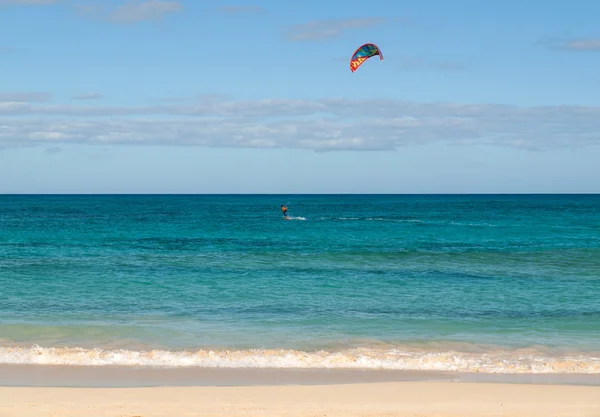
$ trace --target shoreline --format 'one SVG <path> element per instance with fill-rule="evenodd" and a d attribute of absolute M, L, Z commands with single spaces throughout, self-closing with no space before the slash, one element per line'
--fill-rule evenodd
<path fill-rule="evenodd" d="M 405 383 L 410 382 L 429 383 L 440 382 L 455 383 L 549 385 L 591 386 L 600 387 L 600 374 L 571 374 L 523 373 L 515 374 L 470 372 L 388 370 L 358 369 L 254 368 L 171 368 L 122 366 L 2 364 L 0 368 L 0 387 L 13 387 L 128 388 L 161 387 L 289 386 L 344 385 L 382 383 Z"/>
<path fill-rule="evenodd" d="M 0 365 L 71 366 L 94 367 L 101 366 L 124 367 L 218 369 L 305 369 L 376 370 L 509 374 L 588 374 L 593 375 L 600 374 L 600 353 L 597 348 L 593 351 L 552 350 L 541 347 L 504 348 L 492 345 L 452 345 L 424 346 L 384 344 L 369 346 L 341 347 L 334 349 L 314 349 L 304 350 L 285 348 L 200 348 L 185 350 L 171 350 L 163 348 L 136 347 L 128 348 L 104 348 L 56 346 L 21 346 L 16 344 L 9 346 L 0 346 Z"/>

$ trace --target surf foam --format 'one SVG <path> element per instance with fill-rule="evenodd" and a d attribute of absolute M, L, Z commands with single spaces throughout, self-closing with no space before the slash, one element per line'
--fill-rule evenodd
<path fill-rule="evenodd" d="M 529 349 L 480 353 L 452 351 L 407 351 L 400 349 L 385 349 L 357 348 L 337 352 L 323 351 L 308 352 L 304 351 L 279 349 L 215 350 L 204 349 L 191 351 L 146 350 L 148 351 L 45 347 L 35 346 L 29 347 L 0 347 L 0 363 L 9 364 L 70 365 L 99 366 L 108 365 L 166 367 L 243 368 L 307 368 L 415 370 L 426 370 L 493 373 L 600 373 L 600 356 L 585 355 L 557 356 L 549 356 Z"/>

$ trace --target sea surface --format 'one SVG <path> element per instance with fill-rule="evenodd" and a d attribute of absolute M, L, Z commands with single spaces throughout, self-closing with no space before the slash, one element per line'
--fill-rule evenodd
<path fill-rule="evenodd" d="M 209 367 L 362 368 L 511 373 L 600 373 L 600 195 L 232 195 L 28 196 L 0 195 L 0 363 Z M 292 220 L 284 222 L 279 205 L 287 204 Z"/>

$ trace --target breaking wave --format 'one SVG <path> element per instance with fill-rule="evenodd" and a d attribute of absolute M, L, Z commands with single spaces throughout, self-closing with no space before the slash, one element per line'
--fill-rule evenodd
<path fill-rule="evenodd" d="M 279 349 L 219 350 L 208 349 L 184 351 L 150 350 L 145 351 L 127 350 L 112 350 L 54 347 L 41 347 L 36 345 L 31 347 L 0 347 L 0 363 L 7 364 L 68 365 L 98 366 L 109 365 L 163 367 L 245 368 L 297 368 L 423 370 L 493 373 L 600 373 L 600 356 L 578 354 L 558 356 L 549 355 L 534 349 L 502 350 L 484 352 L 437 351 L 410 349 L 388 349 L 358 348 L 339 351 L 306 351 Z"/>

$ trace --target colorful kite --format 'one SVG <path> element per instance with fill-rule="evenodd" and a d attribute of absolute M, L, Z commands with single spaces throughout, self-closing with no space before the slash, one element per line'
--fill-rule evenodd
<path fill-rule="evenodd" d="M 374 56 L 379 55 L 381 60 L 383 60 L 383 56 L 381 52 L 377 46 L 369 43 L 370 44 L 365 44 L 358 48 L 353 55 L 350 61 L 350 68 L 352 72 L 356 71 L 360 66 L 364 62 L 368 59 Z"/>

